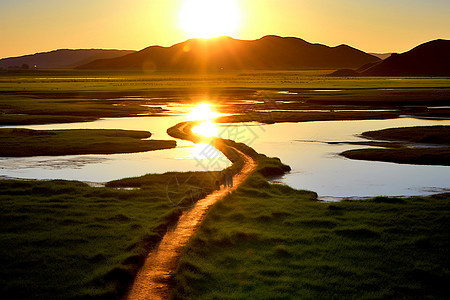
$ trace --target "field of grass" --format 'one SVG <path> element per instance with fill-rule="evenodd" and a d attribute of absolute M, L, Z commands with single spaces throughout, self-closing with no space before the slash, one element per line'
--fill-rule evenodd
<path fill-rule="evenodd" d="M 12 126 L 19 125 L 29 125 L 42 124 L 63 123 L 86 122 L 90 121 L 94 121 L 99 119 L 95 117 L 79 116 L 56 115 L 52 116 L 46 115 L 34 115 L 12 114 L 0 114 L 0 125 Z"/>
<path fill-rule="evenodd" d="M 393 112 L 379 112 L 371 118 L 396 117 L 400 114 L 411 114 L 425 116 L 448 116 L 448 110 L 426 110 L 429 105 L 446 105 L 450 96 L 450 78 L 386 78 L 374 77 L 340 78 L 324 76 L 327 71 L 257 72 L 198 75 L 164 72 L 152 74 L 96 72 L 61 70 L 60 71 L 0 72 L 0 125 L 24 125 L 54 123 L 91 121 L 107 117 L 125 117 L 145 115 L 164 115 L 165 111 L 160 106 L 170 102 L 187 103 L 206 101 L 221 105 L 224 112 L 233 113 L 251 112 L 255 109 L 322 109 L 331 110 L 345 104 L 353 109 L 368 108 L 381 108 L 398 109 Z M 294 121 L 298 119 L 301 121 L 339 119 L 341 116 L 336 112 L 333 116 L 320 114 L 291 115 L 285 119 Z M 253 103 L 227 105 L 233 100 L 251 100 Z M 342 115 L 343 119 L 354 119 L 359 117 L 348 114 Z M 263 114 L 252 118 L 272 120 Z M 359 118 L 368 118 L 367 113 L 362 113 Z M 405 104 L 414 108 L 405 109 Z"/>
<path fill-rule="evenodd" d="M 81 182 L 57 181 L 0 181 L 0 238 L 1 242 L 0 255 L 0 293 L 4 299 L 119 299 L 130 285 L 149 250 L 161 239 L 168 226 L 175 223 L 183 208 L 189 207 L 197 200 L 214 189 L 215 173 L 203 172 L 188 172 L 186 173 L 169 173 L 161 175 L 147 175 L 139 178 L 125 179 L 113 182 L 107 186 L 122 187 L 141 187 L 133 190 L 110 188 L 93 188 Z M 174 177 L 181 185 L 168 185 Z"/>
<path fill-rule="evenodd" d="M 412 147 L 402 146 L 400 142 L 410 142 L 422 144 L 427 144 L 450 145 L 450 126 L 417 126 L 419 127 L 392 128 L 376 131 L 371 131 L 362 133 L 363 137 L 370 139 L 394 141 L 393 144 L 387 142 L 383 143 L 371 142 L 366 143 L 388 147 L 383 149 L 358 149 L 346 151 L 340 154 L 345 157 L 352 159 L 390 162 L 406 164 L 437 165 L 450 166 L 450 147 L 419 147 Z"/>
<path fill-rule="evenodd" d="M 148 103 L 128 100 L 114 99 L 96 99 L 94 95 L 83 95 L 77 94 L 55 95 L 49 92 L 45 93 L 27 93 L 21 94 L 0 92 L 0 125 L 23 125 L 38 124 L 61 123 L 93 121 L 100 118 L 113 117 L 125 117 L 136 116 L 140 114 L 147 115 L 161 114 L 163 110 L 157 107 L 152 108 L 141 106 Z"/>
<path fill-rule="evenodd" d="M 198 232 L 186 248 L 181 258 L 175 278 L 172 298 L 177 299 L 370 299 L 390 298 L 445 299 L 449 293 L 450 261 L 449 257 L 450 239 L 450 195 L 410 198 L 402 199 L 381 197 L 365 201 L 344 201 L 332 204 L 316 202 L 316 193 L 295 190 L 283 185 L 270 184 L 259 175 L 253 175 L 242 187 L 219 202 L 210 210 Z"/>
<path fill-rule="evenodd" d="M 297 191 L 285 186 L 269 184 L 262 176 L 279 175 L 290 169 L 275 158 L 268 158 L 243 144 L 223 140 L 215 145 L 233 162 L 232 171 L 236 172 L 242 162 L 233 148 L 246 153 L 259 161 L 258 171 L 240 188 L 215 205 L 182 257 L 175 280 L 174 298 L 242 298 L 359 298 L 426 297 L 444 298 L 450 294 L 445 284 L 449 279 L 449 196 L 403 199 L 377 198 L 373 200 L 327 204 L 316 202 L 315 192 Z M 183 209 L 213 190 L 219 172 L 189 172 L 145 176 L 112 181 L 104 188 L 93 188 L 79 182 L 57 181 L 0 181 L 0 263 L 0 293 L 6 299 L 117 299 L 123 296 L 149 249 L 155 246 L 168 226 L 175 222 Z M 280 72 L 198 75 L 164 73 L 150 74 L 60 71 L 10 72 L 0 72 L 0 125 L 36 124 L 91 121 L 104 117 L 124 117 L 165 113 L 158 106 L 170 101 L 184 103 L 208 99 L 215 104 L 244 99 L 262 101 L 267 109 L 320 109 L 342 104 L 393 108 L 398 105 L 416 103 L 423 106 L 446 103 L 450 94 L 450 78 L 339 78 L 322 76 L 332 71 Z M 114 131 L 114 137 L 104 135 L 107 131 L 49 131 L 41 132 L 13 129 L 1 129 L 2 150 L 12 154 L 49 155 L 86 153 L 134 147 L 141 143 L 148 133 Z M 301 113 L 252 113 L 250 107 L 249 116 L 256 121 L 267 122 L 384 118 L 397 117 L 401 112 L 359 112 Z M 242 107 L 229 105 L 229 111 L 238 112 Z M 86 141 L 84 150 L 79 149 L 81 139 Z M 161 96 L 168 100 L 156 100 Z"/>
<path fill-rule="evenodd" d="M 271 88 L 282 89 L 289 88 L 312 89 L 369 89 L 402 88 L 447 88 L 450 84 L 450 78 L 402 77 L 387 78 L 383 77 L 362 77 L 346 78 L 325 76 L 334 70 L 325 70 L 249 72 L 210 74 L 196 74 L 165 72 L 150 73 L 82 71 L 66 70 L 59 71 L 21 72 L 17 73 L 11 72 L 0 72 L 0 91 L 47 91 L 57 93 L 65 91 L 131 91 L 162 90 L 208 88 L 214 87 L 225 88 Z"/>
<path fill-rule="evenodd" d="M 151 133 L 146 131 L 117 130 L 95 129 L 71 130 L 35 130 L 15 128 L 14 129 L 4 128 L 0 128 L 0 138 L 2 141 L 2 146 L 0 149 L 0 156 L 11 157 L 38 156 L 70 155 L 87 154 L 103 154 L 126 153 L 141 152 L 172 148 L 176 147 L 176 141 L 166 140 L 143 140 L 151 137 Z"/>
<path fill-rule="evenodd" d="M 164 174 L 151 174 L 134 178 L 127 178 L 107 183 L 105 188 L 93 188 L 83 183 L 64 181 L 0 181 L 0 237 L 2 244 L 0 259 L 2 266 L 0 273 L 1 294 L 10 298 L 31 299 L 120 299 L 129 287 L 150 248 L 155 246 L 169 225 L 174 224 L 183 209 L 189 208 L 198 200 L 215 190 L 215 182 L 221 176 L 221 172 L 173 172 Z M 246 153 L 259 160 L 258 172 L 265 174 L 280 174 L 289 169 L 278 159 L 259 154 L 246 145 L 227 140 L 219 140 L 217 145 L 234 164 L 228 169 L 234 172 L 243 165 L 235 149 Z M 186 132 L 171 130 L 182 135 Z M 24 130 L 29 134 L 35 131 Z M 137 136 L 143 132 L 134 132 Z M 195 126 L 193 122 L 188 128 Z"/>

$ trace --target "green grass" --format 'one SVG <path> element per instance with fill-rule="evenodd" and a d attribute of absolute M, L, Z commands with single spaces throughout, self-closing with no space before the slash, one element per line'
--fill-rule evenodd
<path fill-rule="evenodd" d="M 448 197 L 391 200 L 379 197 L 373 201 L 331 204 L 316 203 L 316 193 L 296 190 L 280 185 L 270 185 L 261 175 L 253 175 L 242 188 L 214 206 L 184 254 L 177 272 L 175 289 L 177 297 L 210 298 L 339 298 L 444 297 L 449 294 L 442 282 L 448 281 L 449 263 L 448 258 Z M 92 188 L 78 182 L 56 181 L 43 182 L 23 181 L 0 181 L 0 263 L 0 292 L 5 299 L 58 299 L 121 298 L 147 253 L 161 237 L 167 226 L 175 222 L 182 208 L 189 207 L 200 197 L 214 189 L 217 172 L 191 173 L 152 175 L 110 182 L 107 188 Z M 219 103 L 230 99 L 295 100 L 290 109 L 340 104 L 369 105 L 407 103 L 442 103 L 448 100 L 450 78 L 336 78 L 320 76 L 328 72 L 279 72 L 201 75 L 163 73 L 149 74 L 58 71 L 22 73 L 0 72 L 0 124 L 33 124 L 90 121 L 103 117 L 120 117 L 164 113 L 159 109 L 152 110 L 140 104 L 162 105 L 161 101 L 136 99 L 119 100 L 124 96 L 157 97 L 171 96 L 167 101 L 182 102 L 208 98 Z M 279 161 L 257 153 L 247 146 L 231 141 L 224 141 L 218 144 L 233 163 L 234 172 L 242 164 L 234 150 L 227 150 L 227 143 L 257 159 L 259 174 L 270 175 L 281 174 L 289 168 Z M 317 92 L 313 89 L 343 89 L 343 92 Z M 295 91 L 297 95 L 278 95 L 279 90 Z M 139 187 L 133 190 L 116 189 L 112 187 Z M 389 88 L 396 91 L 378 91 Z"/>
<path fill-rule="evenodd" d="M 144 131 L 97 129 L 61 130 L 39 130 L 21 129 L 17 128 L 11 129 L 7 128 L 5 129 L 0 129 L 0 138 L 2 141 L 2 146 L 0 149 L 0 156 L 14 157 L 35 156 L 69 155 L 88 154 L 101 154 L 130 153 L 172 148 L 176 147 L 176 142 L 168 140 L 143 140 L 150 138 L 151 132 Z"/>
<path fill-rule="evenodd" d="M 168 72 L 146 73 L 128 72 L 114 72 L 62 70 L 58 71 L 22 72 L 15 74 L 11 72 L 0 72 L 0 91 L 49 91 L 55 93 L 60 93 L 66 91 L 134 91 L 157 90 L 167 90 L 191 88 L 209 88 L 213 87 L 226 88 L 274 88 L 327 89 L 367 89 L 390 88 L 448 88 L 450 79 L 446 78 L 404 77 L 364 77 L 342 78 L 323 76 L 330 73 L 334 70 L 325 70 L 250 72 L 237 72 L 214 74 L 195 74 Z"/>
<path fill-rule="evenodd" d="M 22 125 L 39 124 L 80 122 L 93 121 L 100 118 L 113 117 L 126 117 L 135 116 L 139 114 L 148 115 L 159 114 L 164 111 L 160 108 L 156 107 L 152 108 L 140 106 L 146 104 L 150 104 L 145 101 L 138 101 L 114 99 L 96 99 L 98 95 L 85 95 L 78 93 L 53 94 L 49 91 L 42 93 L 5 93 L 0 89 L 0 125 Z M 115 95 L 115 97 L 120 97 L 120 95 Z"/>
<path fill-rule="evenodd" d="M 4 299 L 119 299 L 126 291 L 149 250 L 161 239 L 168 226 L 175 223 L 183 209 L 192 206 L 194 202 L 214 189 L 214 175 L 207 172 L 188 172 L 152 175 L 112 182 L 107 185 L 118 187 L 141 187 L 133 190 L 110 188 L 93 188 L 83 183 L 64 181 L 0 181 L 0 276 L 0 293 Z M 174 177 L 179 180 L 180 185 L 174 185 Z"/>
<path fill-rule="evenodd" d="M 209 172 L 170 172 L 162 174 L 148 174 L 143 176 L 116 180 L 107 183 L 105 187 L 122 188 L 139 188 L 150 189 L 155 188 L 159 191 L 162 191 L 162 195 L 166 196 L 167 200 L 178 206 L 185 207 L 189 207 L 198 200 L 203 198 L 208 194 L 215 190 L 215 181 L 220 178 L 221 171 L 211 171 Z"/>
<path fill-rule="evenodd" d="M 269 184 L 260 174 L 254 174 L 242 187 L 219 202 L 211 209 L 194 238 L 189 243 L 181 257 L 175 280 L 172 297 L 178 299 L 338 299 L 438 298 L 445 299 L 449 293 L 447 282 L 450 278 L 449 263 L 450 195 L 421 198 L 398 199 L 381 197 L 365 201 L 344 201 L 332 204 L 316 202 L 316 193 L 295 190 L 283 185 Z"/>
<path fill-rule="evenodd" d="M 83 183 L 64 181 L 0 181 L 0 238 L 2 245 L 0 252 L 0 292 L 5 298 L 34 299 L 120 299 L 126 292 L 149 250 L 161 239 L 168 226 L 175 223 L 183 209 L 189 208 L 198 200 L 204 197 L 215 189 L 215 181 L 221 177 L 221 172 L 172 172 L 164 174 L 150 174 L 140 177 L 123 179 L 109 182 L 105 188 L 93 188 Z M 234 148 L 246 153 L 260 161 L 259 172 L 267 174 L 278 174 L 289 168 L 276 159 L 259 154 L 248 146 L 228 140 L 219 140 L 218 145 L 234 164 L 229 169 L 235 172 L 242 166 L 242 161 Z M 25 130 L 16 131 L 26 136 L 40 136 L 44 132 Z M 137 137 L 141 137 L 146 132 L 124 132 Z M 111 131 L 103 131 L 115 136 L 123 132 Z"/>
<path fill-rule="evenodd" d="M 298 121 L 353 119 L 398 117 L 399 113 L 426 116 L 448 116 L 448 109 L 426 111 L 427 105 L 446 105 L 450 95 L 450 78 L 410 78 L 406 77 L 390 78 L 371 77 L 357 78 L 339 78 L 323 76 L 327 71 L 319 70 L 276 72 L 251 72 L 195 75 L 183 73 L 162 72 L 153 74 L 141 74 L 134 72 L 85 72 L 64 70 L 54 71 L 12 72 L 0 72 L 0 125 L 23 125 L 91 121 L 106 117 L 128 117 L 142 115 L 162 115 L 165 111 L 159 106 L 169 103 L 188 103 L 208 100 L 213 103 L 225 105 L 226 112 L 240 113 L 254 109 L 335 109 L 335 105 L 348 105 L 354 108 L 384 108 L 395 109 L 407 105 L 417 107 L 411 111 L 375 113 L 371 115 L 367 113 L 324 113 L 283 115 L 284 121 Z M 246 103 L 226 105 L 230 99 L 243 99 L 259 101 L 259 103 L 250 107 Z M 261 114 L 257 115 L 253 114 L 253 119 L 269 122 L 273 122 L 272 116 Z M 141 105 L 152 105 L 152 109 Z M 288 90 L 292 94 L 282 94 Z"/>
<path fill-rule="evenodd" d="M 116 100 L 84 99 L 82 95 L 57 95 L 33 93 L 29 94 L 14 95 L 2 94 L 0 98 L 0 105 L 3 113 L 8 114 L 48 115 L 60 115 L 90 117 L 122 117 L 136 115 L 134 114 L 149 112 L 149 108 L 140 107 L 139 103 L 133 103 L 133 101 Z"/>

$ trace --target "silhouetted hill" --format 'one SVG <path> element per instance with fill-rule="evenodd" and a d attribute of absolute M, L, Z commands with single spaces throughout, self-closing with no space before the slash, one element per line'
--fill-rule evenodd
<path fill-rule="evenodd" d="M 238 40 L 228 37 L 223 37 L 212 39 L 193 39 L 168 47 L 152 46 L 135 53 L 112 59 L 97 60 L 79 67 L 81 69 L 123 69 L 146 70 L 210 71 L 231 70 L 286 70 L 316 68 L 355 68 L 367 63 L 376 62 L 380 59 L 346 45 L 331 47 L 319 44 L 312 44 L 298 38 L 289 37 L 267 36 L 257 40 Z"/>
<path fill-rule="evenodd" d="M 64 49 L 60 49 L 49 52 L 36 53 L 36 54 L 17 57 L 5 58 L 0 60 L 0 67 L 5 69 L 12 68 L 20 68 L 25 64 L 32 68 L 43 69 L 66 68 L 71 68 L 91 62 L 97 59 L 107 59 L 114 58 L 135 52 L 137 51 L 121 50 L 86 49 L 78 49 L 74 50 Z"/>
<path fill-rule="evenodd" d="M 450 76 L 450 40 L 445 40 L 439 39 L 422 44 L 403 54 L 393 54 L 388 58 L 380 63 L 373 66 L 362 72 L 363 75 L 388 76 Z"/>
<path fill-rule="evenodd" d="M 437 39 L 420 45 L 407 52 L 400 54 L 394 54 L 382 61 L 365 64 L 355 70 L 349 69 L 340 69 L 329 75 L 334 76 L 450 76 L 450 40 Z"/>
<path fill-rule="evenodd" d="M 399 76 L 450 76 L 450 40 L 435 40 L 430 42 L 420 45 L 409 51 L 402 54 L 393 54 L 388 58 L 382 62 L 362 72 L 363 75 L 376 75 Z"/>

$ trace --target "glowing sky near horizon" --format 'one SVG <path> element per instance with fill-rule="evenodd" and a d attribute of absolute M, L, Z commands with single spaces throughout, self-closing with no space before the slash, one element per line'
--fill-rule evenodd
<path fill-rule="evenodd" d="M 220 30 L 218 25 L 208 33 L 204 30 L 203 35 L 212 35 L 216 32 L 231 32 L 233 37 L 243 39 L 255 39 L 270 34 L 299 37 L 311 42 L 334 46 L 344 43 L 367 52 L 404 52 L 421 43 L 438 38 L 450 39 L 450 1 L 446 0 L 320 0 L 221 0 L 235 2 L 238 10 L 239 25 L 231 31 L 229 23 Z M 180 25 L 180 15 L 186 0 L 64 0 L 0 0 L 0 58 L 65 48 L 141 49 L 151 45 L 169 46 L 194 36 L 197 25 L 197 36 L 201 32 L 198 24 L 189 29 Z M 223 18 L 225 20 L 237 17 L 229 13 L 222 15 L 218 13 L 213 19 Z"/>
<path fill-rule="evenodd" d="M 240 24 L 241 11 L 236 0 L 184 0 L 179 13 L 179 24 L 181 29 L 184 30 L 189 38 L 212 38 L 220 36 L 234 36 Z"/>

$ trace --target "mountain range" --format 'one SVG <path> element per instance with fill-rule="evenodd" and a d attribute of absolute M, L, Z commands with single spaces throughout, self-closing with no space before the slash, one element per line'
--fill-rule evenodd
<path fill-rule="evenodd" d="M 69 49 L 59 49 L 54 51 L 38 53 L 30 55 L 0 59 L 0 68 L 8 69 L 9 68 L 23 68 L 48 69 L 71 68 L 91 62 L 98 59 L 109 59 L 136 52 L 129 50 L 115 50 L 93 49 L 77 49 L 73 50 Z"/>
<path fill-rule="evenodd" d="M 213 39 L 191 39 L 170 47 L 152 46 L 137 52 L 120 57 L 109 59 L 99 59 L 78 67 L 77 69 L 128 70 L 159 70 L 190 71 L 195 72 L 202 71 L 241 70 L 279 70 L 320 69 L 356 68 L 364 64 L 378 62 L 379 58 L 346 45 L 331 47 L 320 44 L 313 44 L 298 38 L 290 37 L 267 36 L 256 40 L 239 40 L 228 37 L 221 37 Z"/>
<path fill-rule="evenodd" d="M 288 70 L 311 69 L 340 69 L 330 75 L 343 76 L 450 76 L 450 40 L 439 39 L 422 44 L 402 54 L 376 54 L 372 55 L 346 45 L 331 47 L 320 44 L 313 44 L 299 38 L 291 37 L 281 37 L 272 35 L 255 40 L 239 40 L 228 37 L 223 37 L 211 39 L 192 39 L 174 45 L 170 47 L 151 46 L 139 51 L 123 50 L 81 49 L 73 50 L 63 49 L 18 57 L 0 59 L 0 68 L 44 69 L 71 68 L 86 70 L 128 70 L 149 71 L 162 70 L 196 72 L 206 71 L 211 72 L 241 70 Z"/>

